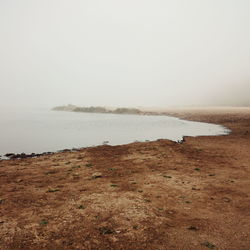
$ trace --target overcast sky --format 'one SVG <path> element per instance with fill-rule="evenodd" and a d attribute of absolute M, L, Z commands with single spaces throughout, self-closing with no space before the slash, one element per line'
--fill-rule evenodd
<path fill-rule="evenodd" d="M 211 104 L 232 105 L 250 104 L 250 0 L 244 0 L 104 0 L 0 0 L 0 105 L 47 107 L 70 103 L 83 106 L 95 105 L 116 106 L 142 106 L 203 105 Z"/>

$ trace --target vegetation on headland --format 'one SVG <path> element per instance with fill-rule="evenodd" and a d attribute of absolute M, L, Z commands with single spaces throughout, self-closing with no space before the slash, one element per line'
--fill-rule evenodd
<path fill-rule="evenodd" d="M 145 113 L 138 109 L 134 108 L 122 108 L 110 109 L 103 107 L 98 106 L 84 107 L 79 107 L 69 104 L 70 105 L 54 107 L 52 110 L 59 111 L 65 111 L 76 112 L 95 113 L 104 113 L 123 114 L 136 114 L 138 115 L 145 114 Z"/>

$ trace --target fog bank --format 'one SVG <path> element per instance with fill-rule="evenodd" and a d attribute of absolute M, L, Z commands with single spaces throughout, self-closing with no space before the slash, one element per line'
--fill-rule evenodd
<path fill-rule="evenodd" d="M 158 0 L 129 0 L 125 1 L 109 0 L 81 0 L 48 0 L 38 1 L 26 0 L 20 1 L 12 0 L 10 1 L 0 1 L 0 106 L 22 106 L 51 107 L 70 103 L 80 106 L 156 106 L 161 107 L 191 105 L 224 105 L 235 106 L 250 105 L 250 45 L 250 0 L 204 0 L 178 0 L 174 1 Z"/>

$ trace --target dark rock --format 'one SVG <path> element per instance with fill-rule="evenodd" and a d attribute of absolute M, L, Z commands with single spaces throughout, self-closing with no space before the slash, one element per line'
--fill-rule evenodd
<path fill-rule="evenodd" d="M 68 149 L 64 149 L 62 150 L 57 151 L 60 153 L 66 152 L 70 152 L 72 150 Z"/>
<path fill-rule="evenodd" d="M 15 155 L 14 153 L 8 153 L 3 156 L 10 157 L 11 157 Z"/>
<path fill-rule="evenodd" d="M 99 228 L 99 230 L 100 234 L 104 234 L 102 235 L 109 234 L 113 234 L 115 231 L 113 229 L 106 227 L 103 227 Z"/>
<path fill-rule="evenodd" d="M 39 154 L 33 153 L 29 154 L 23 153 L 19 154 L 9 153 L 5 154 L 5 158 L 6 157 L 10 159 L 21 159 L 30 158 L 37 157 L 45 155 L 54 154 L 51 152 L 45 152 L 41 153 L 37 153 Z"/>
<path fill-rule="evenodd" d="M 81 150 L 78 148 L 72 148 L 71 152 L 72 151 L 73 152 L 77 152 Z"/>
<path fill-rule="evenodd" d="M 198 228 L 194 226 L 191 226 L 187 228 L 188 230 L 197 231 L 198 231 Z"/>
<path fill-rule="evenodd" d="M 92 178 L 94 179 L 101 178 L 102 177 L 102 173 L 100 172 L 96 172 L 92 174 Z"/>
<path fill-rule="evenodd" d="M 203 242 L 201 245 L 205 246 L 210 249 L 214 249 L 215 247 L 215 245 L 209 242 Z"/>

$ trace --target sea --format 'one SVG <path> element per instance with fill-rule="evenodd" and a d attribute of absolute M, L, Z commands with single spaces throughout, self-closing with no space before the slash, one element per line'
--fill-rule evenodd
<path fill-rule="evenodd" d="M 49 109 L 0 109 L 0 155 L 2 156 L 8 153 L 32 153 L 53 152 L 66 149 L 78 148 L 96 146 L 104 144 L 113 145 L 119 145 L 131 143 L 137 141 L 152 141 L 160 139 L 168 139 L 174 141 L 181 141 L 184 136 L 199 136 L 226 135 L 230 131 L 224 127 L 219 125 L 197 122 L 188 121 L 168 116 L 136 115 L 103 114 L 95 113 L 82 113 L 58 111 L 53 111 Z"/>

